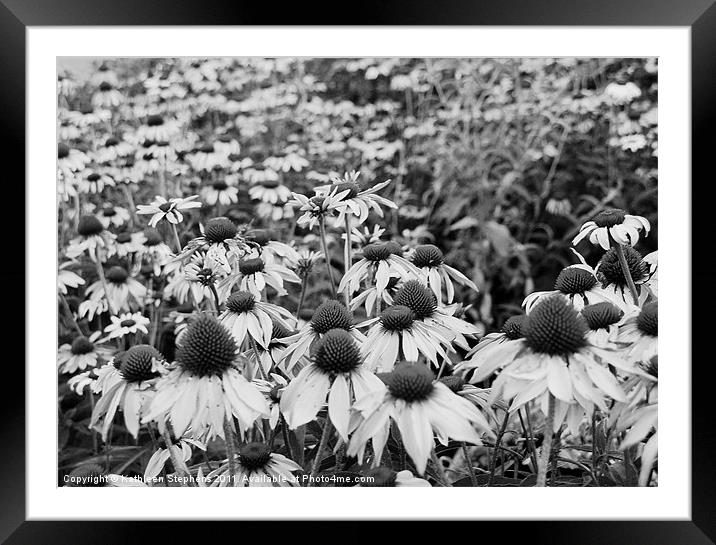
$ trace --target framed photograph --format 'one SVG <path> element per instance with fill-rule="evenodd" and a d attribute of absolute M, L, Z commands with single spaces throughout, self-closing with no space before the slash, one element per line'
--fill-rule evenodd
<path fill-rule="evenodd" d="M 707 296 L 711 267 L 691 262 L 712 247 L 706 181 L 692 199 L 692 178 L 702 177 L 713 142 L 716 9 L 706 0 L 664 5 L 634 1 L 599 9 L 556 2 L 422 5 L 400 10 L 395 2 L 348 21 L 311 21 L 306 14 L 241 14 L 189 2 L 24 4 L 5 0 L 0 12 L 3 31 L 5 142 L 7 161 L 26 185 L 7 183 L 9 201 L 25 200 L 25 216 L 12 223 L 26 226 L 24 324 L 9 312 L 7 330 L 25 328 L 25 369 L 8 358 L 7 376 L 0 537 L 8 543 L 88 543 L 136 540 L 136 521 L 162 536 L 179 521 L 481 521 L 480 536 L 495 539 L 507 532 L 529 543 L 712 543 L 714 484 L 709 362 L 693 351 L 709 320 L 692 312 L 692 289 Z M 20 270 L 11 264 L 5 278 L 12 309 L 21 304 Z"/>

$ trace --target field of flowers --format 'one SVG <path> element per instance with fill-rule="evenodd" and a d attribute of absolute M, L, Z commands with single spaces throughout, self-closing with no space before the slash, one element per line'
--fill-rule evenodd
<path fill-rule="evenodd" d="M 58 486 L 657 486 L 658 477 L 657 65 L 654 59 L 110 59 L 95 62 L 90 72 L 58 71 Z"/>

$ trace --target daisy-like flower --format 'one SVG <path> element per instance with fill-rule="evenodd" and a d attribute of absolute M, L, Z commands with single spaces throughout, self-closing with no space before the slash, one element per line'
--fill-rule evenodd
<path fill-rule="evenodd" d="M 474 337 L 481 331 L 476 326 L 458 318 L 455 315 L 459 305 L 439 306 L 433 292 L 418 280 L 409 280 L 400 287 L 393 298 L 394 304 L 408 307 L 413 311 L 416 320 L 420 321 L 428 327 L 437 327 L 446 328 L 454 334 L 453 342 L 465 350 L 470 348 L 465 336 Z"/>
<path fill-rule="evenodd" d="M 212 144 L 206 144 L 195 149 L 187 158 L 193 169 L 198 172 L 211 172 L 216 168 L 227 168 L 231 165 L 228 159 L 228 154 L 218 152 Z"/>
<path fill-rule="evenodd" d="M 249 188 L 249 195 L 252 199 L 273 205 L 287 202 L 291 197 L 291 191 L 285 186 L 279 183 L 278 180 L 266 180 L 255 184 Z"/>
<path fill-rule="evenodd" d="M 233 422 L 232 415 L 238 418 L 240 433 L 252 427 L 257 418 L 270 416 L 268 406 L 261 392 L 243 377 L 238 367 L 237 346 L 229 332 L 211 316 L 203 315 L 190 324 L 183 336 L 176 354 L 176 367 L 156 383 L 157 393 L 147 414 L 142 421 L 158 420 L 162 425 L 166 418 L 170 421 L 176 436 L 183 436 L 189 429 L 189 435 L 193 438 L 209 440 L 217 436 L 224 438 L 224 421 Z"/>
<path fill-rule="evenodd" d="M 591 220 L 582 225 L 578 234 L 572 241 L 572 245 L 576 246 L 581 241 L 586 238 L 594 245 L 600 245 L 605 251 L 610 249 L 612 240 L 619 244 L 633 246 L 638 242 L 641 230 L 647 237 L 650 230 L 650 223 L 646 218 L 627 214 L 623 209 L 608 209 L 599 213 Z"/>
<path fill-rule="evenodd" d="M 95 406 L 89 426 L 101 432 L 103 440 L 107 440 L 108 433 L 118 409 L 123 412 L 126 429 L 136 439 L 138 435 L 141 418 L 147 411 L 154 393 L 154 384 L 157 378 L 165 371 L 164 364 L 164 359 L 161 353 L 150 345 L 135 345 L 122 355 L 119 372 L 122 378 L 102 393 L 102 396 Z"/>
<path fill-rule="evenodd" d="M 272 430 L 276 428 L 281 414 L 280 403 L 280 399 L 289 382 L 282 376 L 275 373 L 269 373 L 270 380 L 255 378 L 253 382 L 257 389 L 263 393 L 269 406 L 270 411 L 269 424 Z"/>
<path fill-rule="evenodd" d="M 118 77 L 115 71 L 109 68 L 109 67 L 106 63 L 102 63 L 97 69 L 97 71 L 92 74 L 90 79 L 90 83 L 95 86 L 98 86 L 105 82 L 115 87 L 119 85 Z"/>
<path fill-rule="evenodd" d="M 639 362 L 648 361 L 653 357 L 658 355 L 658 302 L 652 302 L 644 305 L 642 309 L 630 315 L 619 328 L 618 334 L 616 338 L 617 343 L 625 345 L 625 358 L 631 362 Z"/>
<path fill-rule="evenodd" d="M 73 259 L 87 252 L 92 261 L 97 261 L 97 248 L 106 248 L 114 237 L 111 233 L 107 232 L 101 222 L 96 216 L 90 215 L 81 216 L 78 223 L 78 232 L 79 236 L 71 240 L 66 251 L 67 257 Z"/>
<path fill-rule="evenodd" d="M 245 180 L 251 184 L 258 184 L 278 182 L 279 178 L 278 173 L 272 169 L 268 168 L 262 164 L 256 163 L 244 169 L 242 174 Z"/>
<path fill-rule="evenodd" d="M 263 161 L 264 165 L 275 171 L 287 173 L 291 171 L 297 172 L 301 172 L 304 168 L 309 166 L 309 163 L 307 159 L 301 155 L 295 152 L 290 152 L 288 153 L 270 157 Z"/>
<path fill-rule="evenodd" d="M 174 289 L 167 290 L 176 297 L 178 301 L 182 303 L 186 301 L 187 291 L 191 291 L 193 297 L 197 304 L 204 300 L 204 298 L 212 298 L 216 289 L 219 283 L 225 276 L 224 270 L 218 262 L 202 253 L 198 253 L 193 255 L 190 262 L 185 265 L 183 272 L 183 281 Z M 220 304 L 223 298 L 220 292 L 216 291 Z M 176 278 L 182 275 L 175 275 Z"/>
<path fill-rule="evenodd" d="M 351 334 L 343 329 L 332 329 L 325 334 L 318 344 L 310 364 L 303 368 L 284 390 L 280 402 L 281 411 L 288 425 L 292 429 L 316 419 L 317 414 L 327 402 L 330 420 L 344 441 L 348 441 L 350 415 L 352 403 L 357 399 L 383 388 L 381 380 L 363 365 L 360 349 Z"/>
<path fill-rule="evenodd" d="M 108 340 L 118 338 L 122 338 L 128 335 L 135 335 L 140 332 L 148 334 L 147 327 L 151 321 L 139 312 L 129 313 L 124 313 L 119 316 L 110 316 L 111 323 L 104 330 L 106 336 L 103 340 Z"/>
<path fill-rule="evenodd" d="M 100 363 L 109 359 L 111 352 L 109 348 L 101 346 L 102 341 L 96 342 L 100 332 L 96 332 L 88 338 L 84 336 L 79 336 L 74 339 L 71 344 L 64 344 L 59 347 L 57 356 L 58 372 L 66 374 L 72 374 L 79 370 L 83 371 L 89 367 L 95 367 Z"/>
<path fill-rule="evenodd" d="M 134 233 L 124 232 L 117 234 L 114 243 L 110 248 L 110 255 L 116 255 L 120 257 L 126 257 L 132 254 L 141 254 L 145 252 L 145 245 L 147 242 L 147 238 L 143 232 L 139 231 Z"/>
<path fill-rule="evenodd" d="M 366 337 L 354 327 L 352 314 L 342 304 L 334 300 L 328 300 L 320 305 L 314 313 L 311 319 L 299 332 L 283 339 L 288 346 L 281 357 L 287 371 L 291 370 L 302 357 L 310 352 L 312 345 L 330 330 L 335 329 L 342 329 L 349 332 L 360 345 L 365 342 Z"/>
<path fill-rule="evenodd" d="M 156 227 L 159 221 L 165 219 L 170 223 L 177 224 L 183 221 L 182 210 L 187 210 L 201 207 L 201 203 L 193 199 L 198 199 L 198 195 L 194 195 L 187 198 L 173 198 L 168 201 L 163 197 L 158 195 L 150 205 L 137 205 L 138 214 L 147 215 L 153 215 L 148 224 L 152 227 Z"/>
<path fill-rule="evenodd" d="M 619 401 L 625 401 L 625 394 L 618 381 L 608 369 L 608 364 L 628 374 L 640 374 L 640 369 L 622 359 L 617 351 L 609 350 L 590 344 L 587 338 L 588 327 L 586 321 L 562 297 L 555 295 L 542 299 L 535 307 L 522 326 L 524 338 L 518 341 L 524 349 L 517 353 L 514 360 L 508 363 L 492 384 L 492 400 L 501 397 L 512 402 L 509 411 L 514 411 L 533 399 L 541 397 L 544 409 L 548 400 L 548 393 L 556 397 L 554 427 L 558 430 L 566 416 L 568 428 L 576 434 L 584 413 L 591 414 L 595 405 L 604 411 L 608 410 L 606 397 Z"/>
<path fill-rule="evenodd" d="M 405 280 L 419 276 L 420 272 L 414 265 L 402 257 L 402 250 L 397 243 L 391 241 L 383 243 L 373 243 L 363 247 L 363 257 L 351 266 L 340 281 L 337 291 L 343 293 L 347 288 L 350 295 L 358 291 L 365 280 L 375 281 L 375 291 L 371 291 L 369 296 L 365 297 L 366 313 L 372 314 L 374 308 L 383 300 L 385 291 L 388 287 L 392 277 Z M 352 308 L 359 306 L 362 300 L 355 306 L 351 303 Z"/>
<path fill-rule="evenodd" d="M 123 101 L 123 96 L 111 83 L 104 81 L 99 86 L 97 91 L 92 96 L 92 103 L 95 108 L 117 108 Z"/>
<path fill-rule="evenodd" d="M 449 439 L 478 445 L 482 444 L 478 430 L 492 437 L 488 421 L 473 404 L 452 392 L 445 384 L 434 380 L 434 375 L 426 366 L 403 363 L 385 377 L 385 384 L 375 391 L 358 399 L 353 408 L 361 414 L 349 443 L 347 455 L 358 457 L 359 463 L 363 463 L 366 444 L 371 438 L 375 455 L 373 465 L 379 465 L 389 434 L 391 419 L 396 423 L 407 453 L 414 463 L 419 474 L 423 475 L 434 446 L 434 433 L 440 442 L 446 446 Z"/>
<path fill-rule="evenodd" d="M 582 309 L 580 314 L 585 320 L 589 328 L 587 335 L 587 339 L 592 344 L 604 348 L 613 348 L 618 336 L 619 328 L 625 315 L 624 311 L 610 302 L 601 302 L 586 306 Z"/>
<path fill-rule="evenodd" d="M 594 272 L 588 265 L 576 264 L 564 268 L 557 277 L 553 291 L 545 291 L 533 292 L 525 298 L 522 305 L 528 315 L 542 298 L 557 294 L 563 297 L 578 311 L 589 305 L 612 300 L 609 294 L 602 289 Z"/>
<path fill-rule="evenodd" d="M 332 193 L 320 192 L 316 188 L 316 195 L 309 198 L 303 195 L 296 193 L 292 193 L 293 199 L 287 202 L 285 206 L 297 207 L 298 211 L 302 213 L 297 220 L 297 225 L 311 230 L 318 226 L 327 217 L 334 215 L 341 202 L 341 197 L 348 194 L 350 190 L 344 190 L 338 193 L 338 188 L 333 188 Z"/>
<path fill-rule="evenodd" d="M 221 216 L 209 220 L 206 225 L 200 224 L 201 236 L 195 238 L 188 243 L 177 257 L 177 261 L 186 262 L 196 251 L 204 251 L 207 257 L 219 263 L 226 274 L 232 273 L 234 262 L 244 255 L 248 249 L 242 237 L 238 235 L 237 226 L 228 218 Z"/>
<path fill-rule="evenodd" d="M 129 211 L 123 207 L 107 204 L 102 207 L 101 212 L 98 217 L 98 218 L 106 230 L 111 226 L 120 227 L 129 221 L 130 217 Z"/>
<path fill-rule="evenodd" d="M 475 347 L 466 354 L 466 360 L 457 365 L 453 373 L 460 374 L 466 377 L 471 370 L 475 372 L 468 378 L 471 383 L 478 383 L 483 381 L 491 375 L 498 369 L 509 363 L 523 348 L 523 344 L 517 341 L 523 338 L 522 327 L 526 318 L 525 314 L 508 318 L 504 323 L 500 331 L 485 335 Z"/>
<path fill-rule="evenodd" d="M 147 117 L 145 124 L 141 125 L 134 136 L 137 142 L 142 142 L 146 140 L 155 141 L 171 141 L 180 133 L 180 129 L 175 120 L 171 119 L 166 120 L 160 115 L 154 114 Z"/>
<path fill-rule="evenodd" d="M 603 255 L 596 268 L 596 276 L 601 283 L 602 291 L 615 304 L 627 312 L 634 309 L 634 301 L 630 293 L 627 280 L 625 276 L 616 250 L 612 248 Z M 628 246 L 623 246 L 623 252 L 633 281 L 637 290 L 640 304 L 644 303 L 649 294 L 649 290 L 641 288 L 650 281 L 650 276 L 656 269 L 651 267 L 642 257 L 638 251 Z"/>
<path fill-rule="evenodd" d="M 304 470 L 300 465 L 280 454 L 272 452 L 268 445 L 258 442 L 252 442 L 241 446 L 236 457 L 237 465 L 236 475 L 232 476 L 229 470 L 228 461 L 207 475 L 207 479 L 211 481 L 211 486 L 223 487 L 227 486 L 242 487 L 260 486 L 267 487 L 290 487 L 299 485 L 298 478 L 291 473 L 295 471 Z"/>
<path fill-rule="evenodd" d="M 96 301 L 100 299 L 106 299 L 111 302 L 113 308 L 117 310 L 130 310 L 131 305 L 140 305 L 147 292 L 147 288 L 139 282 L 130 276 L 125 268 L 120 266 L 112 266 L 105 274 L 106 284 L 106 291 L 100 279 L 89 286 L 86 291 L 88 301 Z"/>
<path fill-rule="evenodd" d="M 162 471 L 167 461 L 173 458 L 181 460 L 186 464 L 192 458 L 192 446 L 196 447 L 202 451 L 206 451 L 206 445 L 199 441 L 188 437 L 182 437 L 177 441 L 155 451 L 147 463 L 144 474 L 144 480 L 148 482 L 154 481 Z M 170 450 L 175 452 L 173 457 Z"/>
<path fill-rule="evenodd" d="M 436 296 L 438 302 L 442 302 L 442 287 L 444 283 L 447 298 L 444 300 L 448 303 L 452 303 L 454 296 L 454 286 L 453 281 L 470 288 L 477 292 L 478 289 L 476 285 L 462 273 L 444 263 L 444 256 L 442 252 L 438 247 L 431 244 L 417 246 L 410 256 L 413 265 L 419 269 Z"/>
<path fill-rule="evenodd" d="M 227 206 L 238 202 L 238 189 L 234 185 L 233 179 L 228 177 L 216 180 L 204 186 L 201 193 L 202 198 L 208 205 L 216 205 L 217 203 Z"/>
<path fill-rule="evenodd" d="M 300 283 L 300 278 L 287 267 L 279 264 L 272 260 L 268 260 L 261 256 L 254 258 L 246 258 L 240 259 L 234 268 L 234 274 L 230 275 L 222 285 L 222 289 L 229 291 L 235 285 L 239 285 L 240 290 L 252 293 L 259 301 L 262 297 L 262 291 L 268 286 L 274 289 L 279 297 L 288 294 L 284 287 L 284 281 L 294 283 Z"/>
<path fill-rule="evenodd" d="M 112 136 L 105 140 L 104 144 L 97 149 L 94 154 L 94 157 L 98 163 L 102 164 L 114 162 L 121 157 L 126 157 L 130 155 L 134 152 L 134 146 L 116 137 Z"/>
<path fill-rule="evenodd" d="M 375 211 L 382 218 L 384 214 L 381 206 L 396 209 L 397 205 L 393 202 L 376 194 L 380 190 L 387 186 L 391 180 L 381 182 L 367 189 L 361 189 L 358 182 L 360 172 L 352 171 L 349 173 L 345 173 L 343 179 L 336 177 L 332 178 L 332 185 L 321 189 L 328 194 L 335 194 L 339 202 L 336 208 L 338 215 L 335 221 L 336 227 L 344 224 L 346 215 L 354 216 L 362 225 L 367 219 L 371 210 Z"/>
<path fill-rule="evenodd" d="M 263 348 L 268 349 L 274 329 L 274 323 L 287 330 L 291 328 L 294 321 L 290 312 L 283 308 L 276 305 L 258 300 L 250 291 L 239 291 L 231 294 L 226 301 L 226 309 L 219 317 L 219 321 L 232 335 L 237 344 L 240 348 L 246 339 L 251 338 Z"/>
<path fill-rule="evenodd" d="M 90 158 L 83 152 L 76 149 L 70 148 L 67 144 L 60 142 L 58 145 L 58 157 L 57 164 L 58 172 L 62 173 L 65 177 L 70 177 L 75 173 L 83 170 L 86 164 L 90 162 Z"/>
<path fill-rule="evenodd" d="M 111 187 L 115 186 L 115 182 L 112 177 L 105 173 L 90 169 L 85 169 L 79 176 L 79 187 L 80 192 L 97 194 L 102 192 L 105 187 L 111 186 Z"/>
<path fill-rule="evenodd" d="M 165 243 L 163 238 L 159 232 L 153 228 L 148 228 L 143 232 L 146 239 L 144 243 L 145 247 L 142 253 L 142 261 L 150 263 L 154 276 L 160 276 L 162 269 L 170 260 L 172 252 L 169 246 Z"/>
<path fill-rule="evenodd" d="M 72 288 L 76 288 L 81 285 L 85 285 L 85 280 L 80 276 L 74 272 L 68 269 L 71 266 L 75 265 L 76 261 L 67 261 L 59 266 L 57 281 L 58 292 L 65 296 L 68 292 L 68 287 Z"/>
<path fill-rule="evenodd" d="M 381 236 L 385 233 L 385 229 L 380 226 L 379 224 L 374 225 L 372 230 L 365 226 L 360 229 L 357 227 L 352 228 L 352 240 L 356 242 L 360 247 L 364 247 L 370 244 L 382 243 Z M 341 238 L 345 239 L 346 235 L 342 232 Z M 402 254 L 402 248 L 401 250 L 401 256 Z"/>
<path fill-rule="evenodd" d="M 363 348 L 366 366 L 376 372 L 387 372 L 392 370 L 396 361 L 405 360 L 409 362 L 416 362 L 421 354 L 437 367 L 441 364 L 438 356 L 445 360 L 449 359 L 446 350 L 450 350 L 452 341 L 455 337 L 455 333 L 443 326 L 436 323 L 427 323 L 418 319 L 412 309 L 403 305 L 394 305 L 383 310 L 379 317 L 362 322 L 358 327 L 371 326 L 367 334 Z"/>

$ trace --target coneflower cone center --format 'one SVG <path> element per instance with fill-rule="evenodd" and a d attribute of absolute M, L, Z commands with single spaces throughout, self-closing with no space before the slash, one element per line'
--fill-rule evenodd
<path fill-rule="evenodd" d="M 627 286 L 627 281 L 624 275 L 616 250 L 612 248 L 605 253 L 600 262 L 597 275 L 603 285 L 608 285 L 612 284 L 624 288 Z M 632 279 L 636 284 L 642 281 L 647 277 L 649 270 L 649 266 L 643 259 L 640 253 L 629 245 L 623 245 L 622 247 Z"/>
<path fill-rule="evenodd" d="M 281 339 L 290 336 L 291 332 L 279 322 L 275 320 L 272 320 L 272 328 L 271 339 Z"/>
<path fill-rule="evenodd" d="M 413 264 L 418 268 L 429 267 L 436 267 L 442 264 L 444 257 L 443 252 L 436 246 L 428 244 L 417 246 L 413 254 L 412 259 Z"/>
<path fill-rule="evenodd" d="M 609 209 L 601 212 L 595 216 L 593 220 L 598 227 L 611 227 L 622 223 L 625 219 L 626 214 L 624 210 L 618 209 Z"/>
<path fill-rule="evenodd" d="M 397 366 L 394 371 L 386 377 L 386 384 L 391 395 L 397 398 L 410 402 L 427 399 L 434 389 L 434 375 L 427 366 L 421 364 L 417 365 L 404 363 Z"/>
<path fill-rule="evenodd" d="M 279 184 L 278 180 L 264 180 L 260 182 L 261 186 L 267 189 L 273 189 L 278 188 Z"/>
<path fill-rule="evenodd" d="M 147 125 L 151 127 L 159 126 L 163 125 L 164 121 L 162 117 L 158 115 L 152 115 L 148 117 L 147 121 Z"/>
<path fill-rule="evenodd" d="M 240 464 L 247 470 L 255 470 L 265 467 L 269 462 L 271 458 L 271 451 L 267 445 L 257 442 L 253 442 L 240 447 L 238 453 L 238 459 Z"/>
<path fill-rule="evenodd" d="M 215 190 L 222 191 L 227 189 L 228 188 L 228 184 L 224 181 L 220 180 L 213 182 L 212 186 Z"/>
<path fill-rule="evenodd" d="M 234 238 L 237 232 L 237 228 L 229 218 L 223 217 L 217 217 L 208 221 L 205 228 L 205 237 L 209 242 L 220 243 L 227 239 Z"/>
<path fill-rule="evenodd" d="M 437 307 L 437 301 L 432 291 L 428 288 L 424 286 L 417 280 L 410 280 L 403 285 L 398 291 L 394 298 L 395 305 L 404 306 L 410 308 L 414 313 L 417 318 L 422 319 L 431 316 Z"/>
<path fill-rule="evenodd" d="M 136 321 L 133 319 L 125 319 L 127 320 L 122 320 L 120 323 L 120 327 L 128 327 L 126 328 L 133 327 L 135 324 L 136 326 Z"/>
<path fill-rule="evenodd" d="M 121 243 L 122 244 L 130 242 L 132 238 L 131 234 L 126 232 L 123 232 L 118 234 L 116 239 L 117 243 Z"/>
<path fill-rule="evenodd" d="M 591 272 L 577 267 L 569 267 L 562 270 L 557 277 L 555 284 L 555 289 L 565 294 L 578 294 L 583 293 L 591 289 L 597 284 L 597 280 Z"/>
<path fill-rule="evenodd" d="M 523 333 L 522 328 L 524 324 L 526 317 L 525 315 L 516 315 L 518 316 L 513 316 L 507 319 L 500 330 L 510 339 L 515 340 L 519 339 L 524 337 Z"/>
<path fill-rule="evenodd" d="M 70 149 L 66 144 L 62 143 L 58 144 L 58 159 L 62 159 L 67 157 L 68 156 L 69 156 Z"/>
<path fill-rule="evenodd" d="M 83 236 L 87 237 L 100 234 L 104 229 L 103 225 L 98 218 L 92 215 L 86 215 L 81 217 L 78 223 L 78 233 Z"/>
<path fill-rule="evenodd" d="M 243 259 L 239 261 L 239 269 L 242 275 L 251 275 L 263 271 L 265 266 L 264 261 L 260 258 L 251 258 L 249 259 Z"/>
<path fill-rule="evenodd" d="M 342 182 L 334 185 L 336 195 L 337 194 L 347 190 L 349 191 L 347 195 L 343 199 L 350 199 L 354 198 L 358 195 L 360 191 L 360 187 L 357 183 L 351 182 Z"/>
<path fill-rule="evenodd" d="M 94 344 L 85 337 L 81 336 L 74 339 L 71 345 L 71 350 L 72 354 L 77 355 L 83 355 L 92 352 L 94 349 Z"/>
<path fill-rule="evenodd" d="M 174 203 L 170 202 L 165 202 L 158 206 L 159 210 L 165 213 L 169 212 L 174 206 Z"/>
<path fill-rule="evenodd" d="M 361 361 L 360 351 L 357 344 L 351 335 L 343 329 L 332 329 L 326 333 L 319 343 L 314 354 L 315 365 L 327 374 L 349 372 L 356 368 L 360 365 Z"/>
<path fill-rule="evenodd" d="M 344 305 L 334 300 L 329 300 L 319 306 L 315 312 L 311 320 L 311 326 L 316 333 L 323 334 L 332 329 L 337 328 L 347 330 L 351 329 L 353 325 L 352 317 Z"/>
<path fill-rule="evenodd" d="M 396 305 L 396 306 L 389 307 L 382 312 L 380 316 L 380 321 L 385 329 L 391 331 L 400 331 L 408 329 L 411 327 L 415 319 L 415 313 L 407 306 Z"/>
<path fill-rule="evenodd" d="M 465 383 L 464 379 L 458 376 L 452 375 L 451 376 L 443 377 L 438 380 L 447 386 L 453 393 L 457 393 L 462 390 Z"/>
<path fill-rule="evenodd" d="M 237 313 L 250 312 L 255 306 L 256 301 L 254 295 L 248 292 L 240 291 L 232 294 L 227 300 L 226 304 L 229 311 Z"/>
<path fill-rule="evenodd" d="M 611 303 L 607 302 L 602 302 L 590 305 L 583 308 L 581 313 L 591 330 L 596 330 L 605 328 L 618 322 L 623 317 L 623 311 Z"/>
<path fill-rule="evenodd" d="M 122 375 L 127 382 L 138 382 L 151 379 L 158 375 L 153 369 L 153 359 L 160 360 L 164 359 L 157 349 L 149 345 L 136 345 L 132 347 L 123 355 L 119 370 Z"/>
<path fill-rule="evenodd" d="M 128 272 L 123 267 L 119 266 L 112 266 L 106 274 L 106 279 L 110 282 L 116 284 L 121 284 L 126 282 L 128 277 Z"/>
<path fill-rule="evenodd" d="M 374 243 L 366 245 L 363 249 L 363 257 L 368 260 L 376 262 L 388 259 L 392 253 L 390 247 L 388 247 L 387 243 Z"/>
<path fill-rule="evenodd" d="M 575 309 L 560 296 L 552 296 L 544 299 L 538 303 L 529 315 L 522 328 L 527 344 L 536 352 L 552 355 L 571 355 L 586 345 L 585 335 L 587 331 L 587 325 L 584 319 L 580 317 Z"/>
<path fill-rule="evenodd" d="M 370 469 L 364 473 L 365 479 L 361 480 L 361 487 L 394 487 L 397 479 L 397 472 L 389 468 L 382 466 Z"/>
<path fill-rule="evenodd" d="M 182 344 L 177 350 L 176 359 L 183 369 L 200 376 L 220 375 L 232 365 L 235 358 L 237 347 L 235 342 L 227 330 L 217 322 L 215 318 L 206 315 L 199 318 L 189 326 L 182 340 Z"/>
<path fill-rule="evenodd" d="M 146 239 L 146 246 L 155 246 L 160 244 L 163 242 L 163 238 L 157 229 L 151 228 L 147 228 L 144 232 Z"/>
<path fill-rule="evenodd" d="M 637 326 L 642 332 L 650 336 L 658 337 L 658 304 L 654 302 L 645 304 L 637 318 Z"/>

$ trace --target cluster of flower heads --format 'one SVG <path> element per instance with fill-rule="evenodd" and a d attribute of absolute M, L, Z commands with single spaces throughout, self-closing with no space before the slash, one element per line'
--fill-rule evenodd
<path fill-rule="evenodd" d="M 397 204 L 380 193 L 392 182 L 366 183 L 357 171 L 306 176 L 318 182 L 308 194 L 290 191 L 286 182 L 309 166 L 297 147 L 259 160 L 243 150 L 235 127 L 215 125 L 212 135 L 187 130 L 196 117 L 231 112 L 242 132 L 256 129 L 239 124 L 242 109 L 266 104 L 228 103 L 220 90 L 240 84 L 239 73 L 217 61 L 187 63 L 180 75 L 164 70 L 141 81 L 142 89 L 122 87 L 116 74 L 103 64 L 81 94 L 67 77 L 59 79 L 61 136 L 57 171 L 60 196 L 60 237 L 65 243 L 58 272 L 59 311 L 68 331 L 57 353 L 58 371 L 72 391 L 92 399 L 91 434 L 97 434 L 110 454 L 118 425 L 135 440 L 152 446 L 140 480 L 112 474 L 109 467 L 80 463 L 69 476 L 75 485 L 150 485 L 171 470 L 195 486 L 313 486 L 320 474 L 359 467 L 358 486 L 448 486 L 464 477 L 476 484 L 475 465 L 489 468 L 491 485 L 499 458 L 502 473 L 508 471 L 499 450 L 514 422 L 532 419 L 547 437 L 564 429 L 565 437 L 579 438 L 596 417 L 640 466 L 639 483 L 649 484 L 656 459 L 657 253 L 642 257 L 634 247 L 651 229 L 646 219 L 616 210 L 603 211 L 582 227 L 573 244 L 588 241 L 607 250 L 594 268 L 575 251 L 580 263 L 565 268 L 557 278 L 554 291 L 533 293 L 524 300 L 525 314 L 507 319 L 500 333 L 488 333 L 468 319 L 459 295 L 479 288 L 434 245 L 400 243 L 376 223 Z M 524 456 L 512 471 L 518 476 L 532 458 L 535 471 L 551 461 L 544 445 L 539 465 L 531 424 L 518 433 Z M 316 283 L 321 303 L 307 310 L 305 294 Z M 209 460 L 207 444 L 222 444 L 226 455 Z M 330 471 L 322 467 L 332 450 L 336 460 Z M 241 209 L 241 190 L 253 206 Z"/>

